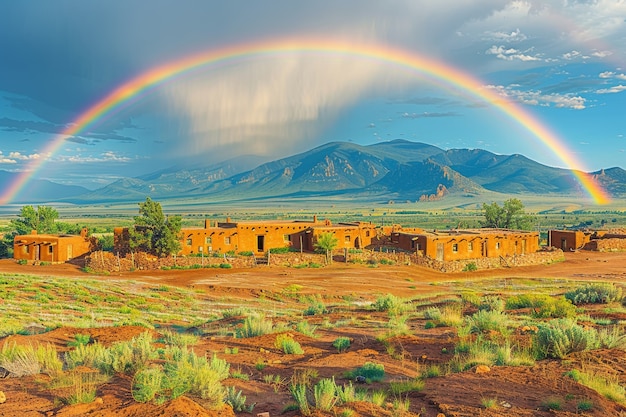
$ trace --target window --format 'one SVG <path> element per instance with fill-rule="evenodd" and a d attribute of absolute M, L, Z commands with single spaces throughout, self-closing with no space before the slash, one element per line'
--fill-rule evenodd
<path fill-rule="evenodd" d="M 500 242 L 496 242 L 496 249 L 500 249 Z"/>
<path fill-rule="evenodd" d="M 191 238 L 187 238 L 186 241 L 186 245 L 191 246 L 192 244 L 192 240 Z"/>
<path fill-rule="evenodd" d="M 346 243 L 350 243 L 351 242 L 351 238 L 350 235 L 346 235 L 345 237 L 345 241 Z"/>
<path fill-rule="evenodd" d="M 29 252 L 29 246 L 25 245 L 27 246 L 23 246 L 23 253 L 28 254 Z"/>
<path fill-rule="evenodd" d="M 224 242 L 226 245 L 230 245 L 231 243 L 231 239 L 230 237 L 226 237 L 224 238 Z"/>
<path fill-rule="evenodd" d="M 53 254 L 53 246 L 49 245 L 51 246 L 48 246 L 48 252 L 49 254 Z"/>
<path fill-rule="evenodd" d="M 291 238 L 290 240 L 290 236 L 289 234 L 285 234 L 284 236 L 283 234 L 283 238 L 284 242 L 290 242 Z"/>
<path fill-rule="evenodd" d="M 473 242 L 468 242 L 468 251 L 473 251 Z"/>
<path fill-rule="evenodd" d="M 456 253 L 458 252 L 458 244 L 456 243 L 455 242 L 452 246 L 452 250 L 455 254 Z"/>
<path fill-rule="evenodd" d="M 212 239 L 210 236 L 205 238 L 205 242 L 206 244 L 210 244 L 212 243 Z"/>
<path fill-rule="evenodd" d="M 368 229 L 365 233 L 366 238 L 367 237 L 370 237 L 370 232 Z"/>

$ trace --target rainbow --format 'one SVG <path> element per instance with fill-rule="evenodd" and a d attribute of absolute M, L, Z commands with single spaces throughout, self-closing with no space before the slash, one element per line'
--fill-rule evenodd
<path fill-rule="evenodd" d="M 583 165 L 572 155 L 559 137 L 528 111 L 518 104 L 504 98 L 494 91 L 484 87 L 482 82 L 457 68 L 410 51 L 392 48 L 387 45 L 349 43 L 335 40 L 305 39 L 281 39 L 251 43 L 240 44 L 193 54 L 153 68 L 131 79 L 118 87 L 79 115 L 68 127 L 53 138 L 40 153 L 42 157 L 33 161 L 0 196 L 0 204 L 6 204 L 12 201 L 16 195 L 28 182 L 31 177 L 40 169 L 47 159 L 57 151 L 68 137 L 84 132 L 96 122 L 147 90 L 155 87 L 177 76 L 182 75 L 198 68 L 218 63 L 227 63 L 243 57 L 265 56 L 277 53 L 310 52 L 318 52 L 366 58 L 394 64 L 458 89 L 491 104 L 530 132 L 546 146 L 572 171 L 586 191 L 596 204 L 605 204 L 610 201 L 609 196 L 593 177 L 582 170 Z"/>

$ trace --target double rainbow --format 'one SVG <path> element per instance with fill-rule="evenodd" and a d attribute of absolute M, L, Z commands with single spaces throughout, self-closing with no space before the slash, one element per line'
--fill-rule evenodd
<path fill-rule="evenodd" d="M 390 47 L 386 45 L 348 43 L 335 40 L 305 39 L 286 40 L 285 39 L 241 44 L 190 55 L 151 69 L 121 85 L 79 115 L 68 127 L 53 138 L 39 154 L 52 155 L 59 149 L 67 137 L 79 134 L 111 112 L 148 89 L 156 87 L 175 76 L 182 75 L 199 67 L 220 63 L 225 63 L 244 57 L 264 56 L 279 53 L 308 52 L 317 52 L 374 59 L 404 67 L 420 75 L 439 81 L 468 93 L 491 104 L 530 132 L 554 153 L 573 173 L 596 204 L 605 204 L 610 201 L 606 192 L 596 180 L 581 169 L 583 165 L 571 153 L 561 140 L 533 115 L 518 104 L 506 99 L 484 86 L 480 81 L 465 72 L 446 64 L 415 53 Z M 6 204 L 12 201 L 16 195 L 45 163 L 46 156 L 33 161 L 0 196 L 0 204 Z"/>

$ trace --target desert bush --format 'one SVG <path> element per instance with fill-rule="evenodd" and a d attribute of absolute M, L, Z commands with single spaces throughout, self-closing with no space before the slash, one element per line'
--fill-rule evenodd
<path fill-rule="evenodd" d="M 230 405 L 234 411 L 241 412 L 246 412 L 250 413 L 254 408 L 255 404 L 246 405 L 247 397 L 243 394 L 241 390 L 237 391 L 235 387 L 229 386 L 231 387 L 226 387 L 225 394 L 225 398 L 224 402 Z"/>
<path fill-rule="evenodd" d="M 473 333 L 480 333 L 490 331 L 496 331 L 502 333 L 506 331 L 509 321 L 509 317 L 504 313 L 499 311 L 485 310 L 480 310 L 467 319 L 468 325 L 470 326 Z"/>
<path fill-rule="evenodd" d="M 344 404 L 356 401 L 357 397 L 356 390 L 352 382 L 349 382 L 348 385 L 338 386 L 336 388 L 336 392 L 339 403 Z"/>
<path fill-rule="evenodd" d="M 337 387 L 334 378 L 323 378 L 314 386 L 313 391 L 314 404 L 315 408 L 321 411 L 330 411 L 334 406 L 338 399 L 336 393 Z"/>
<path fill-rule="evenodd" d="M 507 310 L 523 308 L 532 308 L 531 315 L 536 318 L 570 318 L 576 316 L 576 307 L 569 301 L 563 297 L 555 297 L 539 294 L 522 294 L 507 298 L 505 306 Z"/>
<path fill-rule="evenodd" d="M 598 333 L 601 346 L 605 348 L 612 349 L 619 349 L 626 350 L 626 334 L 622 332 L 619 326 L 611 326 L 610 328 L 606 328 L 600 329 Z"/>
<path fill-rule="evenodd" d="M 90 403 L 96 399 L 97 386 L 108 381 L 109 377 L 105 375 L 94 372 L 70 372 L 68 373 L 60 373 L 50 380 L 48 386 L 56 392 L 58 397 L 63 403 L 71 405 L 75 404 Z"/>
<path fill-rule="evenodd" d="M 387 312 L 391 315 L 399 315 L 405 313 L 409 311 L 411 307 L 408 303 L 399 298 L 391 294 L 386 294 L 388 295 L 378 297 L 372 306 L 376 311 L 383 312 Z"/>
<path fill-rule="evenodd" d="M 197 335 L 186 333 L 175 333 L 169 330 L 165 330 L 161 336 L 161 341 L 167 345 L 182 347 L 192 346 L 198 344 L 199 339 Z"/>
<path fill-rule="evenodd" d="M 74 335 L 74 339 L 70 341 L 66 344 L 70 347 L 75 347 L 81 345 L 87 345 L 91 340 L 91 336 L 87 334 L 80 334 L 78 333 Z"/>
<path fill-rule="evenodd" d="M 479 310 L 485 310 L 489 311 L 502 312 L 505 306 L 504 300 L 498 296 L 494 295 L 489 295 L 481 298 L 480 303 L 478 306 Z"/>
<path fill-rule="evenodd" d="M 145 403 L 153 400 L 162 389 L 164 374 L 161 367 L 150 367 L 138 371 L 134 376 L 131 391 L 133 398 L 138 402 Z"/>
<path fill-rule="evenodd" d="M 589 283 L 570 291 L 565 294 L 565 298 L 569 300 L 575 305 L 586 304 L 606 304 L 615 301 L 620 301 L 622 298 L 622 287 L 617 287 L 612 283 Z"/>
<path fill-rule="evenodd" d="M 286 354 L 303 354 L 304 352 L 300 345 L 291 335 L 287 334 L 279 334 L 276 338 L 275 343 L 275 347 L 280 349 Z"/>
<path fill-rule="evenodd" d="M 328 313 L 328 311 L 324 303 L 320 301 L 316 301 L 316 302 L 311 303 L 303 313 L 306 316 L 308 316 L 324 314 Z"/>
<path fill-rule="evenodd" d="M 626 402 L 626 390 L 619 382 L 619 378 L 615 375 L 610 375 L 598 373 L 580 371 L 576 369 L 568 372 L 565 374 L 577 382 L 590 388 L 607 398 L 613 401 L 621 403 Z"/>
<path fill-rule="evenodd" d="M 470 262 L 466 264 L 463 269 L 463 272 L 468 272 L 477 271 L 478 269 L 477 264 L 474 262 Z"/>
<path fill-rule="evenodd" d="M 57 374 L 62 371 L 63 363 L 59 358 L 56 349 L 51 345 L 40 345 L 36 348 L 31 345 L 26 346 L 18 345 L 14 343 L 5 343 L 0 352 L 0 367 L 4 368 L 12 376 L 19 377 L 38 374 L 42 372 L 51 375 Z"/>
<path fill-rule="evenodd" d="M 112 363 L 111 354 L 109 350 L 99 343 L 92 343 L 94 344 L 83 345 L 79 345 L 75 348 L 65 353 L 64 358 L 66 364 L 69 369 L 72 369 L 78 366 L 84 366 L 98 369 L 102 372 L 106 373 L 110 368 L 110 364 Z"/>
<path fill-rule="evenodd" d="M 304 320 L 299 322 L 296 325 L 296 331 L 297 331 L 302 334 L 313 338 L 318 337 L 314 334 L 317 330 L 318 326 L 314 325 L 311 325 L 308 321 Z"/>
<path fill-rule="evenodd" d="M 266 334 L 272 333 L 274 329 L 272 321 L 265 318 L 264 314 L 257 314 L 246 317 L 243 324 L 241 328 L 237 329 L 236 333 L 238 338 L 244 338 L 260 336 Z"/>
<path fill-rule="evenodd" d="M 390 391 L 392 395 L 397 396 L 410 392 L 420 392 L 424 389 L 425 385 L 424 380 L 420 379 L 408 379 L 410 380 L 394 381 L 390 382 Z"/>
<path fill-rule="evenodd" d="M 561 359 L 571 353 L 581 351 L 592 349 L 599 347 L 599 338 L 596 330 L 592 328 L 586 329 L 578 325 L 572 319 L 555 319 L 548 323 L 540 326 L 537 333 L 533 336 L 533 345 L 538 358 L 554 358 Z"/>
<path fill-rule="evenodd" d="M 110 355 L 108 355 L 110 369 L 105 373 L 111 373 L 111 370 L 116 372 L 132 374 L 145 367 L 149 361 L 158 358 L 158 351 L 152 345 L 153 339 L 152 334 L 148 332 L 144 332 L 128 341 L 119 342 L 111 346 L 110 350 Z M 101 367 L 106 369 L 106 364 L 102 363 Z"/>
<path fill-rule="evenodd" d="M 295 384 L 290 387 L 290 391 L 293 397 L 296 402 L 298 408 L 302 415 L 306 416 L 310 416 L 312 414 L 311 410 L 307 396 L 307 389 L 306 385 L 300 384 Z"/>
<path fill-rule="evenodd" d="M 354 370 L 347 373 L 348 378 L 354 378 L 358 376 L 363 377 L 367 380 L 365 381 L 375 382 L 382 381 L 385 372 L 383 364 L 378 364 L 371 362 L 365 362 L 364 365 Z"/>
<path fill-rule="evenodd" d="M 350 338 L 346 337 L 339 337 L 334 340 L 332 345 L 340 352 L 342 352 L 349 348 L 351 343 Z"/>

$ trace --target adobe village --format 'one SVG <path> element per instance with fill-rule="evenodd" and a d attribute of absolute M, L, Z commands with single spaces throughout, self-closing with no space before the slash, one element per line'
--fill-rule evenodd
<path fill-rule="evenodd" d="M 282 221 L 233 221 L 229 218 L 213 224 L 207 219 L 204 228 L 181 228 L 179 242 L 180 250 L 170 259 L 160 259 L 141 252 L 131 255 L 129 228 L 114 228 L 114 251 L 107 253 L 95 252 L 94 240 L 88 237 L 87 230 L 83 230 L 80 235 L 29 234 L 16 236 L 14 242 L 14 259 L 32 262 L 66 262 L 78 258 L 85 258 L 85 266 L 94 271 L 120 272 L 135 269 L 156 269 L 166 266 L 196 266 L 200 256 L 202 267 L 226 261 L 237 267 L 250 267 L 259 264 L 294 266 L 305 261 L 323 263 L 336 258 L 342 262 L 358 262 L 377 261 L 384 258 L 397 262 L 425 266 L 447 272 L 461 271 L 469 268 L 482 269 L 551 263 L 562 258 L 562 251 L 584 250 L 607 251 L 626 250 L 626 232 L 621 230 L 582 231 L 578 230 L 549 230 L 547 246 L 541 248 L 539 232 L 503 229 L 437 230 L 428 231 L 418 228 L 407 228 L 400 225 L 377 226 L 369 222 L 349 222 L 333 224 L 328 220 L 319 220 L 315 215 L 312 220 Z M 321 257 L 313 255 L 323 235 L 332 235 L 335 243 L 330 254 Z"/>
<path fill-rule="evenodd" d="M 268 416 L 368 417 L 625 416 L 626 412 L 626 304 L 622 295 L 626 280 L 626 231 L 618 228 L 602 230 L 551 230 L 547 234 L 510 227 L 426 229 L 395 224 L 376 225 L 371 222 L 334 222 L 316 217 L 299 220 L 204 220 L 204 227 L 179 227 L 181 218 L 163 216 L 159 205 L 146 200 L 133 227 L 115 227 L 109 251 L 85 227 L 78 233 L 21 233 L 13 238 L 13 259 L 0 259 L 0 412 L 1 416 L 118 417 L 161 416 L 203 417 Z"/>

